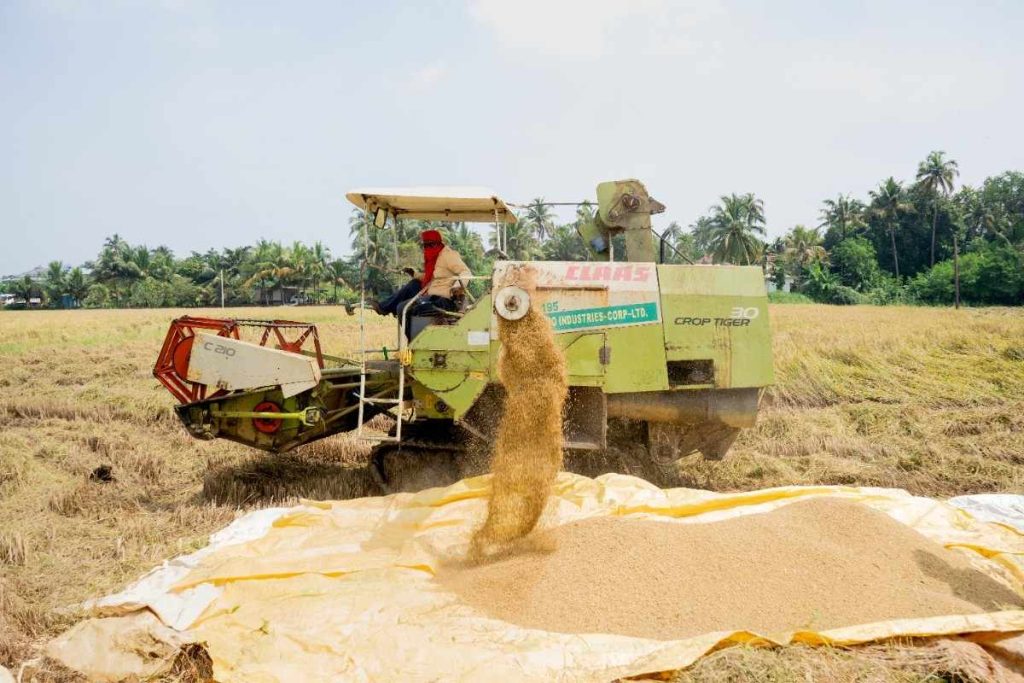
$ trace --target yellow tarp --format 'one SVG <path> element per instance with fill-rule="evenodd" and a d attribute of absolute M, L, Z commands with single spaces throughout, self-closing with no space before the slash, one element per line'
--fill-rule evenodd
<path fill-rule="evenodd" d="M 685 668 L 708 651 L 730 643 L 857 643 L 897 636 L 1024 631 L 1024 611 L 892 621 L 823 631 L 768 634 L 721 632 L 675 641 L 659 641 L 603 634 L 564 634 L 525 629 L 491 619 L 460 602 L 432 582 L 432 571 L 444 558 L 463 555 L 471 533 L 485 515 L 489 477 L 479 477 L 425 492 L 339 502 L 309 502 L 280 514 L 260 538 L 203 550 L 187 571 L 179 570 L 172 582 L 149 577 L 149 583 L 103 601 L 97 609 L 108 615 L 148 606 L 168 623 L 186 613 L 188 637 L 206 643 L 218 681 L 483 681 L 600 681 Z M 886 513 L 945 546 L 966 550 L 978 568 L 1024 594 L 1024 537 L 1011 527 L 977 521 L 969 514 L 944 503 L 889 489 L 842 487 L 788 487 L 729 495 L 686 489 L 661 490 L 631 476 L 607 475 L 594 479 L 562 473 L 542 524 L 549 526 L 602 515 L 638 515 L 695 524 L 768 511 L 806 497 L 825 496 L 856 500 Z M 168 609 L 170 598 L 192 604 Z"/>

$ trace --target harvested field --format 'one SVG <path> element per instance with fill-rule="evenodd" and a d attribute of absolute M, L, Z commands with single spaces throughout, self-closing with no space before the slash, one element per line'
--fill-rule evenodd
<path fill-rule="evenodd" d="M 968 561 L 885 515 L 857 503 L 838 500 L 813 500 L 792 504 L 775 511 L 706 524 L 684 524 L 605 517 L 570 524 L 544 533 L 536 546 L 548 549 L 526 552 L 482 566 L 444 571 L 437 578 L 445 587 L 491 617 L 530 628 L 569 633 L 610 633 L 668 641 L 718 631 L 749 630 L 769 636 L 800 629 L 821 630 L 893 619 L 975 613 L 1019 608 L 1023 602 L 1012 590 L 972 568 Z"/>
<path fill-rule="evenodd" d="M 233 519 L 237 510 L 310 498 L 365 494 L 357 473 L 367 448 L 343 437 L 326 440 L 284 458 L 253 452 L 232 443 L 191 440 L 172 416 L 172 399 L 149 374 L 169 321 L 184 310 L 0 312 L 0 614 L 0 664 L 13 665 L 34 657 L 39 643 L 77 620 L 77 602 L 115 590 L 170 556 L 202 547 L 208 534 Z M 778 385 L 768 394 L 758 426 L 743 435 L 723 463 L 704 463 L 691 456 L 680 463 L 688 486 L 724 490 L 811 483 L 897 486 L 921 495 L 942 496 L 989 491 L 1024 493 L 1024 311 L 1012 309 L 961 310 L 785 305 L 771 308 Z M 359 329 L 339 308 L 321 308 L 187 311 L 193 315 L 275 318 L 286 315 L 318 323 L 327 353 L 355 348 Z M 755 659 L 760 670 L 784 669 L 787 655 L 719 656 L 708 680 L 727 680 L 722 671 L 738 671 Z M 102 464 L 111 466 L 112 482 L 89 477 Z M 393 328 L 380 324 L 373 345 L 391 338 Z M 836 657 L 802 650 L 791 661 Z M 844 672 L 860 666 L 843 659 Z"/>
<path fill-rule="evenodd" d="M 756 428 L 743 432 L 723 463 L 706 463 L 693 456 L 682 461 L 685 486 L 718 490 L 734 490 L 792 484 L 847 484 L 905 488 L 914 494 L 942 497 L 990 491 L 1024 492 L 1024 318 L 1024 310 L 995 308 L 954 310 L 902 307 L 778 305 L 771 307 L 776 386 L 767 393 Z"/>

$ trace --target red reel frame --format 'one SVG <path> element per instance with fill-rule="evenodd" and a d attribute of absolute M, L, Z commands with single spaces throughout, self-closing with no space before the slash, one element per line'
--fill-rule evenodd
<path fill-rule="evenodd" d="M 317 329 L 314 324 L 284 320 L 274 320 L 270 321 L 256 320 L 237 320 L 237 325 L 244 327 L 255 327 L 264 329 L 258 344 L 267 347 L 273 333 L 277 343 L 276 348 L 285 351 L 298 354 L 303 354 L 303 347 L 308 340 L 313 344 L 313 352 L 320 368 L 324 369 L 324 362 Z M 285 331 L 295 331 L 299 334 L 294 340 L 290 341 L 285 337 Z"/>
<path fill-rule="evenodd" d="M 239 339 L 238 324 L 233 320 L 185 316 L 172 321 L 153 371 L 153 375 L 171 392 L 180 403 L 189 403 L 206 398 L 207 385 L 187 381 L 187 373 L 192 346 L 197 331 L 214 331 L 218 336 Z"/>

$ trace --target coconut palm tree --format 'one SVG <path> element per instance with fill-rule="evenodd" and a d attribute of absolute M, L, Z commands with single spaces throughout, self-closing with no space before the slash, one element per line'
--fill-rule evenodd
<path fill-rule="evenodd" d="M 327 264 L 326 276 L 333 285 L 334 291 L 334 301 L 338 303 L 338 286 L 341 285 L 350 290 L 357 289 L 351 285 L 346 278 L 349 269 L 347 264 L 341 260 L 336 260 Z"/>
<path fill-rule="evenodd" d="M 267 305 L 267 282 L 272 276 L 273 261 L 275 250 L 280 250 L 280 245 L 261 238 L 252 250 L 249 257 L 243 265 L 241 271 L 242 275 L 246 278 L 243 284 L 244 288 L 258 285 L 259 291 L 259 303 Z"/>
<path fill-rule="evenodd" d="M 872 201 L 870 211 L 885 224 L 890 233 L 895 275 L 899 278 L 899 263 L 895 235 L 901 214 L 913 211 L 913 206 L 906 198 L 904 189 L 900 183 L 890 176 L 875 190 L 869 191 Z"/>
<path fill-rule="evenodd" d="M 172 259 L 173 261 L 174 255 L 173 250 L 165 245 L 161 245 L 151 250 L 151 256 L 159 256 Z"/>
<path fill-rule="evenodd" d="M 296 260 L 295 255 L 292 249 L 287 247 L 282 247 L 275 255 L 273 276 L 280 294 L 280 302 L 285 303 L 284 293 L 285 288 L 294 284 L 297 280 L 300 269 L 300 265 Z"/>
<path fill-rule="evenodd" d="M 660 239 L 671 247 L 664 251 L 663 255 L 666 263 L 678 263 L 678 253 L 686 254 L 692 248 L 692 236 L 688 235 L 682 226 L 677 221 L 671 221 L 661 234 Z M 659 252 L 662 246 L 659 244 Z M 680 249 L 681 244 L 684 248 Z"/>
<path fill-rule="evenodd" d="M 227 248 L 223 249 L 220 261 L 220 267 L 233 276 L 237 276 L 241 271 L 243 264 L 249 259 L 249 255 L 252 247 L 248 246 L 233 248 Z"/>
<path fill-rule="evenodd" d="M 822 240 L 819 229 L 810 229 L 802 225 L 797 225 L 783 238 L 784 252 L 790 255 L 802 266 L 806 266 L 812 263 L 827 263 L 828 255 L 822 244 Z"/>
<path fill-rule="evenodd" d="M 71 270 L 68 274 L 66 284 L 67 292 L 72 298 L 76 307 L 81 307 L 82 303 L 87 295 L 90 285 L 81 268 L 77 267 Z"/>
<path fill-rule="evenodd" d="M 846 195 L 839 194 L 835 200 L 827 199 L 823 201 L 823 208 L 820 214 L 822 221 L 818 226 L 836 229 L 840 235 L 840 240 L 846 239 L 848 235 L 866 227 L 864 216 L 865 207 L 863 203 Z"/>
<path fill-rule="evenodd" d="M 144 245 L 138 245 L 138 246 L 130 248 L 129 257 L 132 262 L 137 266 L 143 278 L 149 275 L 152 264 L 149 249 Z"/>
<path fill-rule="evenodd" d="M 573 224 L 567 224 L 554 227 L 547 241 L 540 247 L 544 260 L 559 261 L 582 261 L 587 259 L 588 254 L 582 239 L 581 239 Z"/>
<path fill-rule="evenodd" d="M 373 215 L 359 209 L 353 209 L 349 219 L 350 232 L 354 249 L 353 260 L 367 268 L 362 276 L 369 290 L 386 293 L 393 290 L 394 286 L 388 275 L 398 268 L 396 239 L 395 229 L 378 229 L 373 224 Z M 419 221 L 404 221 L 403 230 L 407 230 L 412 234 L 422 225 Z"/>
<path fill-rule="evenodd" d="M 289 250 L 293 274 L 300 286 L 303 294 L 308 287 L 309 282 L 311 278 L 310 274 L 311 252 L 310 248 L 296 239 Z"/>
<path fill-rule="evenodd" d="M 327 274 L 330 257 L 330 250 L 321 241 L 316 241 L 308 252 L 308 262 L 307 266 L 309 275 L 313 281 L 314 295 L 314 303 L 320 304 L 320 294 L 319 285 L 320 281 Z"/>
<path fill-rule="evenodd" d="M 734 194 L 722 196 L 720 205 L 711 207 L 710 224 L 710 246 L 713 259 L 717 262 L 721 262 L 750 265 L 759 262 L 764 243 L 757 236 L 766 234 L 763 202 L 750 193 L 740 195 Z"/>
<path fill-rule="evenodd" d="M 480 235 L 471 229 L 466 222 L 457 222 L 442 226 L 441 230 L 445 243 L 460 254 L 472 270 L 473 262 L 478 263 L 482 260 L 484 253 L 484 246 Z"/>
<path fill-rule="evenodd" d="M 133 283 L 143 278 L 145 274 L 135 260 L 139 255 L 131 246 L 116 233 L 106 239 L 96 264 L 93 275 L 98 282 L 108 285 L 116 304 L 121 305 Z"/>
<path fill-rule="evenodd" d="M 588 200 L 584 200 L 577 206 L 576 213 L 576 219 L 575 224 L 577 229 L 582 225 L 593 221 L 596 212 L 593 204 Z"/>
<path fill-rule="evenodd" d="M 103 249 L 108 249 L 114 251 L 123 253 L 130 250 L 130 245 L 117 233 L 114 234 L 106 238 L 103 244 Z"/>
<path fill-rule="evenodd" d="M 212 299 L 220 300 L 220 288 L 222 284 L 227 297 L 232 299 L 237 298 L 239 286 L 245 287 L 244 280 L 246 269 L 246 265 L 249 261 L 252 247 L 248 246 L 233 248 L 224 248 L 219 254 L 211 249 L 205 258 L 209 269 L 209 291 Z"/>
<path fill-rule="evenodd" d="M 935 254 L 937 219 L 940 196 L 946 196 L 952 191 L 955 177 L 959 174 L 957 161 L 950 159 L 944 159 L 944 151 L 932 151 L 924 161 L 919 164 L 916 179 L 932 196 L 933 214 L 931 237 L 930 265 L 935 266 Z"/>
<path fill-rule="evenodd" d="M 783 239 L 783 253 L 791 267 L 791 271 L 798 281 L 802 281 L 804 273 L 814 264 L 826 265 L 828 261 L 828 255 L 822 243 L 822 238 L 818 229 L 810 229 L 802 225 L 796 225 Z"/>
<path fill-rule="evenodd" d="M 551 211 L 550 206 L 545 203 L 543 198 L 534 198 L 526 208 L 525 216 L 520 220 L 529 227 L 536 236 L 538 240 L 543 241 L 552 232 L 554 225 L 554 216 Z"/>
<path fill-rule="evenodd" d="M 662 233 L 662 237 L 673 243 L 677 241 L 683 235 L 684 230 L 680 224 L 676 221 L 671 221 Z"/>
<path fill-rule="evenodd" d="M 284 304 L 284 287 L 291 283 L 296 271 L 290 250 L 286 249 L 278 242 L 271 242 L 264 246 L 264 252 L 259 263 L 251 276 L 243 285 L 249 288 L 260 282 L 261 288 L 265 282 L 269 282 L 279 289 L 281 301 Z"/>
<path fill-rule="evenodd" d="M 960 309 L 960 277 L 959 246 L 960 238 L 966 236 L 968 229 L 965 212 L 955 205 L 952 212 L 953 216 L 953 256 L 954 278 L 954 305 L 955 309 Z"/>
<path fill-rule="evenodd" d="M 510 260 L 529 260 L 540 254 L 540 246 L 533 235 L 530 227 L 524 219 L 505 225 L 506 257 Z M 496 236 L 492 234 L 490 240 L 492 247 L 497 247 Z"/>
<path fill-rule="evenodd" d="M 44 278 L 44 282 L 45 290 L 50 302 L 50 306 L 63 306 L 62 298 L 66 291 L 66 272 L 64 264 L 59 261 L 52 261 L 48 265 Z"/>
<path fill-rule="evenodd" d="M 350 236 L 352 237 L 356 253 L 356 260 L 365 261 L 371 265 L 385 269 L 390 266 L 393 255 L 387 235 L 391 232 L 379 229 L 374 226 L 372 214 L 360 209 L 353 209 L 349 219 Z"/>
<path fill-rule="evenodd" d="M 960 206 L 960 212 L 964 226 L 969 237 L 982 237 L 987 236 L 1000 239 L 1005 242 L 1007 246 L 1014 247 L 1004 230 L 1008 222 L 1000 207 L 994 207 L 986 202 L 982 194 L 977 190 L 968 186 L 963 186 L 955 198 Z"/>
<path fill-rule="evenodd" d="M 169 281 L 175 273 L 176 267 L 174 256 L 172 251 L 169 247 L 161 245 L 150 251 L 150 260 L 149 275 L 161 281 Z"/>
<path fill-rule="evenodd" d="M 29 275 L 25 275 L 23 278 L 15 281 L 11 284 L 11 291 L 16 297 L 25 301 L 26 306 L 33 295 L 39 288 Z"/>
<path fill-rule="evenodd" d="M 706 216 L 700 216 L 693 224 L 689 226 L 690 231 L 693 237 L 693 244 L 694 250 L 702 256 L 708 254 L 711 249 L 711 239 L 713 231 L 712 220 Z"/>
<path fill-rule="evenodd" d="M 412 220 L 396 218 L 393 226 L 394 238 L 399 245 L 406 243 L 418 241 L 420 233 L 425 230 L 431 229 L 430 221 Z"/>

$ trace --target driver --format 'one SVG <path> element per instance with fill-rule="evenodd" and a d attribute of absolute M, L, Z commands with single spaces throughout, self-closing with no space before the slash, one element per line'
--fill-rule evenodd
<path fill-rule="evenodd" d="M 416 273 L 406 269 L 411 278 L 403 287 L 382 302 L 374 301 L 367 302 L 379 314 L 400 316 L 405 304 L 416 298 L 407 315 L 431 315 L 438 310 L 456 312 L 459 308 L 455 300 L 460 298 L 472 274 L 457 251 L 444 244 L 441 233 L 435 230 L 426 230 L 421 233 L 424 262 L 423 273 Z"/>

